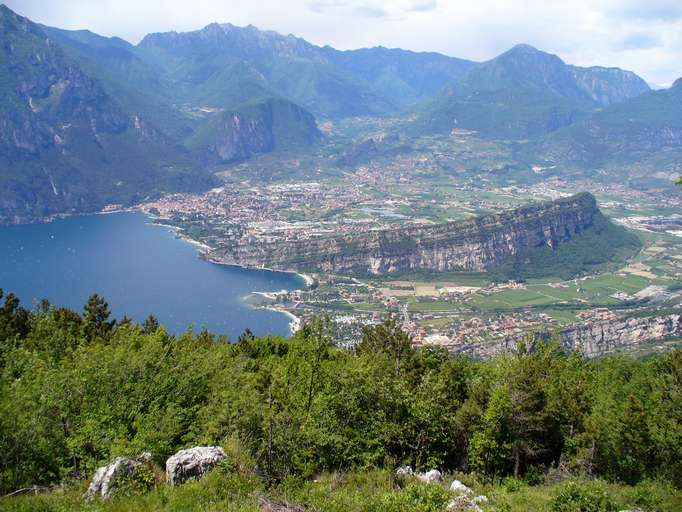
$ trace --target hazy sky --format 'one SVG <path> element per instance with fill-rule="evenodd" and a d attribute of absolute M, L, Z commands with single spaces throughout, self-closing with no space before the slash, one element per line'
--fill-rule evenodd
<path fill-rule="evenodd" d="M 313 43 L 345 49 L 379 45 L 424 51 L 437 51 L 448 55 L 477 60 L 489 59 L 517 43 L 524 42 L 561 56 L 566 62 L 581 65 L 608 65 L 634 70 L 646 79 L 657 84 L 669 84 L 682 75 L 682 0 L 313 0 L 4 0 L 10 8 L 38 22 L 69 29 L 87 28 L 103 35 L 117 35 L 136 44 L 146 33 L 172 30 L 183 31 L 198 29 L 214 21 L 256 26 L 302 37 Z"/>

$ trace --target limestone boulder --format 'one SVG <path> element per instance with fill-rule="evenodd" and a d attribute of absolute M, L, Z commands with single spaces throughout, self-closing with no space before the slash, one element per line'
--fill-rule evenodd
<path fill-rule="evenodd" d="M 167 481 L 172 485 L 179 484 L 192 477 L 201 477 L 208 470 L 227 457 L 223 449 L 217 446 L 198 446 L 179 451 L 168 459 L 166 463 L 166 471 Z"/>
<path fill-rule="evenodd" d="M 423 473 L 416 473 L 415 476 L 420 480 L 427 483 L 436 483 L 442 481 L 442 474 L 438 469 L 434 469 Z"/>
<path fill-rule="evenodd" d="M 450 487 L 450 491 L 458 494 L 469 495 L 473 493 L 472 489 L 471 489 L 460 481 L 458 480 L 453 480 Z"/>
<path fill-rule="evenodd" d="M 116 487 L 117 480 L 123 476 L 132 474 L 135 469 L 146 461 L 146 453 L 138 459 L 133 459 L 122 457 L 118 457 L 110 464 L 97 469 L 85 494 L 85 499 L 91 499 L 98 495 L 105 499 L 110 498 Z M 148 459 L 151 460 L 151 455 Z"/>
<path fill-rule="evenodd" d="M 409 466 L 401 466 L 403 467 L 399 467 L 396 471 L 396 476 L 401 477 L 408 476 L 412 476 L 414 473 L 413 469 Z"/>

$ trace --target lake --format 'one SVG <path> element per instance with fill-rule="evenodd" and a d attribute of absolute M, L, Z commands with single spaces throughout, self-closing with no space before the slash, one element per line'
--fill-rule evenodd
<path fill-rule="evenodd" d="M 293 290 L 304 287 L 303 279 L 298 275 L 260 270 L 250 270 L 213 264 L 199 258 L 196 246 L 177 238 L 172 230 L 152 224 L 143 213 L 125 213 L 67 217 L 50 223 L 0 227 L 0 288 L 18 294 L 24 306 L 31 306 L 38 300 L 45 298 L 55 305 L 68 307 L 80 312 L 88 297 L 95 292 L 105 297 L 114 315 L 119 319 L 125 314 L 140 322 L 153 313 L 170 332 L 181 333 L 191 326 L 197 331 L 203 327 L 234 340 L 248 327 L 257 335 L 272 334 L 286 336 L 290 334 L 288 317 L 278 312 L 252 308 L 242 302 L 243 297 L 255 291 Z"/>

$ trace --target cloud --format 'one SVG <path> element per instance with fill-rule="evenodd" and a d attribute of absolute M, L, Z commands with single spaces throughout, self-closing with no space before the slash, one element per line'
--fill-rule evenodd
<path fill-rule="evenodd" d="M 428 12 L 437 9 L 438 5 L 437 0 L 425 0 L 413 2 L 413 5 L 409 9 L 410 11 L 415 12 Z"/>
<path fill-rule="evenodd" d="M 307 3 L 308 8 L 316 13 L 325 14 L 342 11 L 350 12 L 370 18 L 380 18 L 388 20 L 395 20 L 402 19 L 406 13 L 416 13 L 429 12 L 438 8 L 438 0 L 394 0 L 390 2 L 378 0 L 309 0 Z"/>
<path fill-rule="evenodd" d="M 656 48 L 661 46 L 661 42 L 657 35 L 643 32 L 635 32 L 624 37 L 616 44 L 615 49 L 628 50 L 651 49 Z"/>
<path fill-rule="evenodd" d="M 612 13 L 626 19 L 633 19 L 645 21 L 672 21 L 682 19 L 682 2 L 679 0 L 650 0 L 646 1 L 634 0 L 625 0 L 618 5 L 614 6 Z"/>

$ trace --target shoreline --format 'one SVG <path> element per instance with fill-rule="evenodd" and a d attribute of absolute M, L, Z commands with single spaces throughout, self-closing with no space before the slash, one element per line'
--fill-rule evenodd
<path fill-rule="evenodd" d="M 234 263 L 226 263 L 211 257 L 210 254 L 210 247 L 207 251 L 199 254 L 207 261 L 214 264 L 219 265 L 238 268 L 246 270 L 258 270 L 277 273 L 291 274 L 298 276 L 304 283 L 306 289 L 310 288 L 315 282 L 314 278 L 306 273 L 290 270 L 281 270 L 264 267 L 253 267 L 241 265 Z M 290 291 L 303 290 L 299 288 Z M 273 292 L 264 292 L 268 294 Z M 256 291 L 251 293 L 257 293 Z"/>
<path fill-rule="evenodd" d="M 291 335 L 295 335 L 302 327 L 302 320 L 292 313 L 286 310 L 274 307 L 263 306 L 263 310 L 264 309 L 272 311 L 283 314 L 290 319 L 289 326 L 290 331 Z"/>
<path fill-rule="evenodd" d="M 246 270 L 262 270 L 270 272 L 296 275 L 303 283 L 303 287 L 295 288 L 291 290 L 269 291 L 253 291 L 248 294 L 260 295 L 268 299 L 274 294 L 286 292 L 298 291 L 312 287 L 316 281 L 311 275 L 300 272 L 279 270 L 261 267 L 249 267 L 241 265 L 224 263 L 210 256 L 212 248 L 204 243 L 194 239 L 184 234 L 181 227 L 156 221 L 163 220 L 136 207 L 122 208 L 89 212 L 61 213 L 34 219 L 28 222 L 11 223 L 7 225 L 38 224 L 47 224 L 62 219 L 95 215 L 105 215 L 121 213 L 141 213 L 146 217 L 148 225 L 165 228 L 173 232 L 176 238 L 197 248 L 197 253 L 199 257 L 210 263 L 223 266 L 230 266 Z M 294 335 L 302 326 L 302 320 L 289 311 L 268 305 L 251 305 L 251 307 L 272 311 L 286 316 L 289 320 L 290 335 Z M 248 296 L 241 297 L 242 301 Z"/>
<path fill-rule="evenodd" d="M 181 240 L 196 247 L 198 247 L 205 251 L 210 251 L 211 247 L 205 244 L 186 235 L 182 232 L 182 228 L 173 225 L 154 222 L 154 217 L 150 216 L 150 215 L 143 212 L 148 219 L 150 220 L 149 225 L 161 227 L 166 228 L 175 233 L 177 239 Z M 201 251 L 199 254 L 202 255 Z"/>

